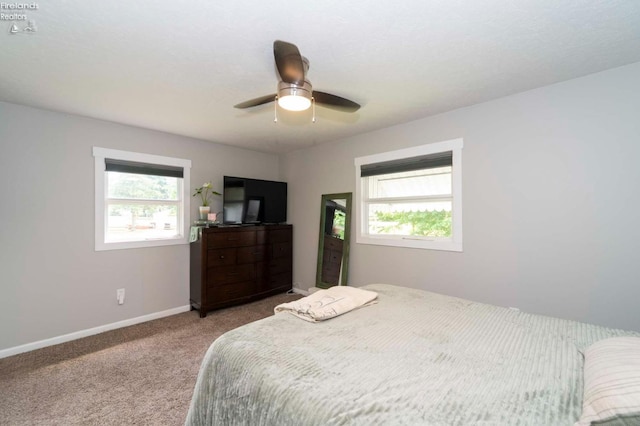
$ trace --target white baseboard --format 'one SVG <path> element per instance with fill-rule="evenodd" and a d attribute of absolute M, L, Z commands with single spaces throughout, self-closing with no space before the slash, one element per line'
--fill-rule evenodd
<path fill-rule="evenodd" d="M 6 349 L 0 350 L 0 359 L 26 352 L 74 340 L 108 331 L 133 325 L 177 314 L 189 311 L 191 306 L 189 305 L 179 307 L 138 317 L 96 327 L 67 334 L 26 344 Z"/>
<path fill-rule="evenodd" d="M 293 293 L 300 294 L 306 296 L 310 295 L 308 294 L 310 293 L 306 290 L 304 290 L 294 287 L 293 286 L 292 291 Z"/>

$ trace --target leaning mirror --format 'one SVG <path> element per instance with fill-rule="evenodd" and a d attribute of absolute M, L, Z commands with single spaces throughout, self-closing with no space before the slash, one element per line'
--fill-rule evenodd
<path fill-rule="evenodd" d="M 316 281 L 316 288 L 327 288 L 337 285 L 347 285 L 350 234 L 352 193 L 341 193 L 339 194 L 323 194 L 321 200 L 321 212 Z"/>

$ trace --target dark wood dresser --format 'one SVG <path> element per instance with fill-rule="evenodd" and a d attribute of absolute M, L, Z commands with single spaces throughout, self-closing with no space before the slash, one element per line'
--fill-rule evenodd
<path fill-rule="evenodd" d="M 190 245 L 190 301 L 192 309 L 200 310 L 200 317 L 205 317 L 208 311 L 219 308 L 247 302 L 290 290 L 292 286 L 292 225 L 268 225 L 264 226 L 251 226 L 203 228 L 201 237 Z"/>

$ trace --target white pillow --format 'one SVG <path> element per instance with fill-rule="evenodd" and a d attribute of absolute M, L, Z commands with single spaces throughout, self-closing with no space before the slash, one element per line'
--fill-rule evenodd
<path fill-rule="evenodd" d="M 604 425 L 640 425 L 640 337 L 617 337 L 599 341 L 588 347 L 585 352 L 583 410 L 580 420 L 573 426 Z"/>

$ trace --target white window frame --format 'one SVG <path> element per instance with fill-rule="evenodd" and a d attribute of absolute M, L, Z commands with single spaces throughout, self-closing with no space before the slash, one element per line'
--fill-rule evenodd
<path fill-rule="evenodd" d="M 183 244 L 188 244 L 188 231 L 189 223 L 188 218 L 190 210 L 190 198 L 189 193 L 191 160 L 134 152 L 110 149 L 98 147 L 93 147 L 95 178 L 95 251 L 165 246 Z M 109 242 L 105 241 L 107 218 L 107 184 L 105 162 L 107 158 L 112 159 L 169 166 L 183 167 L 183 176 L 178 193 L 181 203 L 179 216 L 177 222 L 178 235 L 171 238 L 148 239 L 139 241 Z"/>
<path fill-rule="evenodd" d="M 356 243 L 413 248 L 462 252 L 462 158 L 463 138 L 450 140 L 361 157 L 355 158 L 356 180 Z M 362 188 L 361 167 L 366 165 L 439 153 L 452 151 L 452 237 L 444 239 L 440 238 L 413 237 L 397 235 L 374 235 L 368 234 L 366 212 L 364 205 L 367 195 L 367 188 Z"/>

